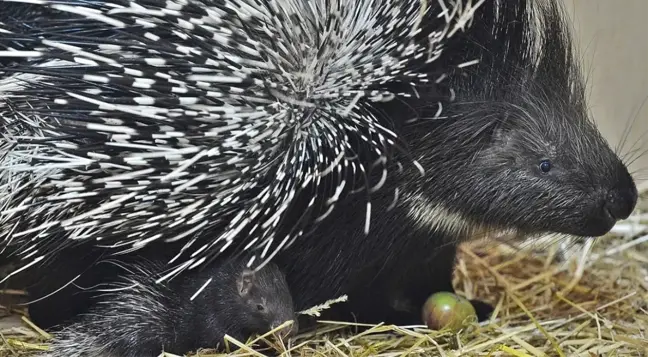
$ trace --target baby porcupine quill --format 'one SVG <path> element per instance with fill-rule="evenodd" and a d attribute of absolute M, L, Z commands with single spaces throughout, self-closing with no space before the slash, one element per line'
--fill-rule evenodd
<path fill-rule="evenodd" d="M 2 3 L 0 57 L 16 60 L 4 67 L 0 81 L 0 118 L 6 143 L 1 156 L 0 241 L 27 265 L 47 260 L 47 256 L 75 244 L 97 244 L 129 253 L 151 243 L 185 242 L 174 262 L 180 271 L 202 263 L 228 247 L 255 252 L 266 261 L 300 235 L 331 209 L 342 190 L 359 189 L 353 179 L 370 171 L 366 157 L 384 162 L 398 139 L 389 129 L 390 120 L 374 110 L 373 103 L 416 94 L 414 87 L 431 85 L 441 92 L 443 72 L 433 66 L 444 41 L 470 17 L 473 3 L 376 0 L 162 1 L 9 0 Z M 302 211 L 302 219 L 286 221 L 288 211 Z M 277 226 L 290 224 L 290 231 L 278 236 Z M 307 198 L 306 206 L 294 207 L 297 196 Z M 49 16 L 37 16 L 38 6 Z M 392 83 L 405 83 L 400 89 Z"/>
<path fill-rule="evenodd" d="M 163 351 L 180 355 L 203 348 L 223 348 L 225 334 L 243 342 L 253 334 L 263 334 L 290 320 L 296 323 L 277 333 L 285 338 L 294 333 L 297 329 L 293 304 L 285 278 L 276 265 L 271 263 L 257 271 L 247 268 L 245 262 L 239 259 L 229 259 L 211 264 L 198 272 L 190 271 L 180 279 L 173 279 L 160 285 L 155 283 L 154 276 L 164 269 L 151 262 L 129 265 L 122 268 L 126 271 L 119 281 L 101 289 L 104 293 L 96 297 L 98 303 L 88 312 L 78 316 L 67 325 L 53 331 L 54 340 L 44 357 L 158 357 Z M 101 264 L 114 264 L 109 261 Z"/>

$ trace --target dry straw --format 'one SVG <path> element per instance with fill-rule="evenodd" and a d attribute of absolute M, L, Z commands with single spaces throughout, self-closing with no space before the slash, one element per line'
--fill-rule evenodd
<path fill-rule="evenodd" d="M 627 220 L 618 224 L 609 235 L 595 241 L 593 245 L 584 247 L 585 253 L 572 254 L 566 262 L 556 262 L 553 249 L 532 253 L 489 242 L 479 242 L 462 247 L 457 268 L 455 286 L 460 294 L 489 301 L 496 307 L 490 321 L 469 328 L 456 334 L 429 330 L 421 326 L 400 327 L 386 325 L 368 326 L 348 323 L 321 321 L 318 331 L 301 335 L 290 341 L 279 341 L 270 333 L 245 342 L 227 338 L 228 354 L 200 351 L 193 356 L 348 356 L 507 356 L 525 357 L 534 356 L 648 356 L 648 224 L 648 197 L 646 192 L 635 214 Z M 22 310 L 1 306 L 7 316 L 0 320 L 0 356 L 25 356 L 47 349 L 48 334 L 29 322 Z M 22 291 L 4 291 L 4 298 L 21 296 Z M 258 349 L 258 341 L 264 341 L 272 348 Z M 317 316 L 318 309 L 326 308 L 326 304 L 310 310 L 309 314 Z M 345 297 L 341 298 L 329 303 L 344 303 Z"/>

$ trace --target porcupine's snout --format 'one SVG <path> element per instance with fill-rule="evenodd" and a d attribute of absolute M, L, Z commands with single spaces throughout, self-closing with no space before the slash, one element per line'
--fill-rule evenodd
<path fill-rule="evenodd" d="M 636 186 L 633 179 L 624 165 L 620 164 L 617 170 L 618 175 L 610 175 L 607 187 L 601 187 L 599 193 L 599 199 L 591 212 L 589 220 L 586 225 L 585 233 L 590 236 L 601 236 L 608 233 L 619 220 L 627 219 L 634 210 L 637 203 L 638 193 Z"/>
<path fill-rule="evenodd" d="M 625 172 L 619 180 L 617 186 L 610 190 L 607 194 L 605 202 L 603 206 L 604 213 L 608 216 L 611 221 L 615 222 L 619 220 L 627 219 L 634 210 L 638 199 L 638 192 L 635 184 L 632 178 L 624 167 Z"/>
<path fill-rule="evenodd" d="M 283 339 L 286 339 L 294 337 L 298 332 L 299 328 L 297 318 L 296 316 L 292 318 L 293 323 L 290 325 L 283 328 L 276 333 Z M 272 328 L 275 328 L 289 320 L 279 320 L 272 324 Z"/>

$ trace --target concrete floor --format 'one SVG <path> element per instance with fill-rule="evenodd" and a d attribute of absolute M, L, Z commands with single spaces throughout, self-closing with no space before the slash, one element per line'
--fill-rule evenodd
<path fill-rule="evenodd" d="M 630 133 L 621 153 L 626 154 L 634 148 L 646 153 L 630 166 L 641 185 L 648 186 L 648 20 L 648 0 L 565 0 L 566 7 L 574 23 L 574 32 L 580 56 L 583 60 L 583 68 L 588 77 L 589 93 L 589 103 L 593 117 L 603 134 L 613 145 L 617 145 L 624 136 L 624 131 L 630 126 Z"/>

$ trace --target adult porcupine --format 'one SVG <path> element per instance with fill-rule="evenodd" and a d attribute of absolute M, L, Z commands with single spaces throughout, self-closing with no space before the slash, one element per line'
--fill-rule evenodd
<path fill-rule="evenodd" d="M 392 118 L 382 116 L 372 104 L 390 97 L 413 95 L 426 86 L 451 95 L 443 82 L 443 69 L 435 65 L 443 42 L 463 24 L 478 4 L 463 2 L 373 1 L 242 1 L 32 1 L 13 0 L 1 3 L 3 57 L 7 59 L 0 85 L 2 119 L 6 144 L 2 155 L 1 238 L 10 252 L 22 259 L 26 267 L 47 262 L 74 275 L 84 270 L 86 261 L 59 263 L 48 260 L 84 256 L 97 243 L 121 251 L 156 248 L 184 255 L 173 260 L 182 269 L 200 264 L 225 247 L 233 246 L 268 258 L 314 223 L 344 191 L 359 188 L 353 178 L 367 176 L 369 162 L 384 162 L 397 138 L 389 132 Z M 66 283 L 49 276 L 47 280 L 55 289 Z M 293 213 L 307 207 L 302 219 L 292 219 Z M 278 226 L 290 229 L 277 236 Z M 52 315 L 66 309 L 47 309 Z"/>
<path fill-rule="evenodd" d="M 608 231 L 615 221 L 628 215 L 635 205 L 636 189 L 627 169 L 588 120 L 582 80 L 572 53 L 570 38 L 557 3 L 551 0 L 521 1 L 486 1 L 478 10 L 468 33 L 447 40 L 443 56 L 433 63 L 436 69 L 478 57 L 480 65 L 469 67 L 468 76 L 449 74 L 448 83 L 457 89 L 457 102 L 444 104 L 444 120 L 423 119 L 437 112 L 435 88 L 416 87 L 418 96 L 399 102 L 370 104 L 395 124 L 393 129 L 406 144 L 411 156 L 420 160 L 426 174 L 422 177 L 411 164 L 403 165 L 401 175 L 385 177 L 381 190 L 373 193 L 372 227 L 369 236 L 364 236 L 364 202 L 349 198 L 342 207 L 334 209 L 312 236 L 298 239 L 275 258 L 285 271 L 298 310 L 343 293 L 350 294 L 350 303 L 345 305 L 361 319 L 411 323 L 419 322 L 419 312 L 407 311 L 407 305 L 417 307 L 432 291 L 452 289 L 450 278 L 457 243 L 487 230 L 514 231 L 525 234 L 553 232 L 583 236 L 600 235 Z M 291 230 L 296 220 L 287 219 L 279 226 L 278 237 Z M 422 119 L 408 125 L 411 116 L 417 116 Z M 70 265 L 61 258 L 59 266 Z"/>

